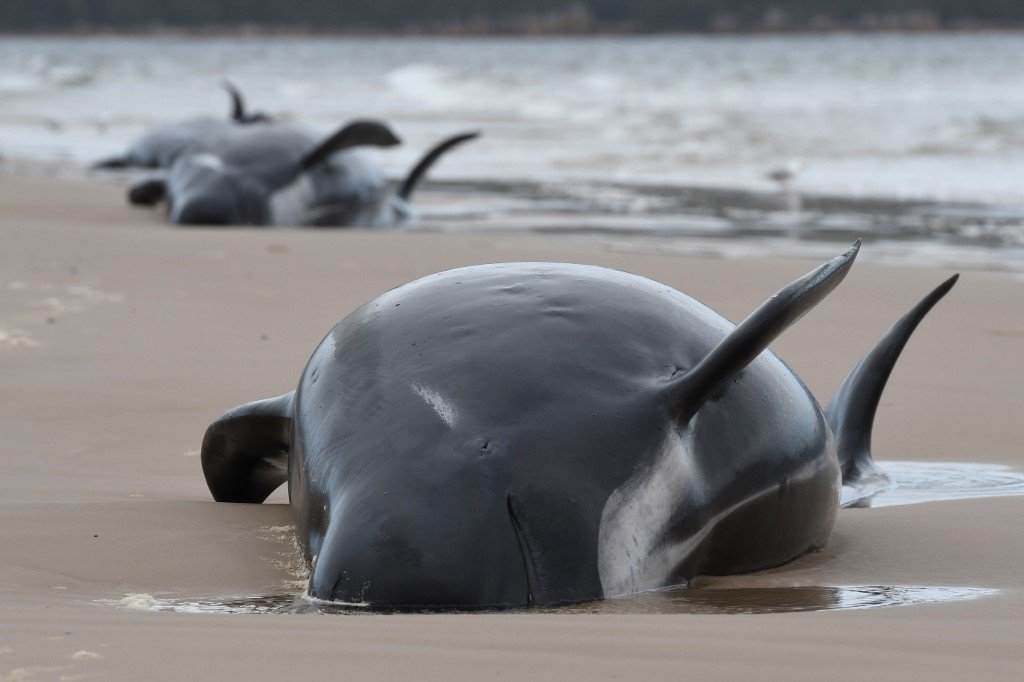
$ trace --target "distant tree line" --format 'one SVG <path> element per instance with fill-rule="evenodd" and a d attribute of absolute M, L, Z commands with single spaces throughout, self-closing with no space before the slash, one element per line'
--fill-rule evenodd
<path fill-rule="evenodd" d="M 872 29 L 927 29 L 1007 25 L 1024 26 L 1024 0 L 375 0 L 356 2 L 341 0 L 0 0 L 0 31 L 178 28 L 232 29 L 239 27 L 325 31 L 372 31 L 482 33 L 502 32 L 701 31 Z"/>

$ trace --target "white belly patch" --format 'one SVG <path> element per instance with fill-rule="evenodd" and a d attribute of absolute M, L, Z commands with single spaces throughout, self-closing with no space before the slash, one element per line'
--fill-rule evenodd
<path fill-rule="evenodd" d="M 693 452 L 692 423 L 689 429 L 673 437 L 651 466 L 639 471 L 609 496 L 602 513 L 598 539 L 598 571 L 605 597 L 620 596 L 665 586 L 673 570 L 710 530 L 711 524 L 696 537 L 675 545 L 663 542 L 677 508 L 687 499 L 697 506 L 704 501 L 705 487 L 702 474 Z"/>

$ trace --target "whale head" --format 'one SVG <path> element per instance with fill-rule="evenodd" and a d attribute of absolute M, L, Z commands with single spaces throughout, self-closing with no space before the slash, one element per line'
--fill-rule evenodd
<path fill-rule="evenodd" d="M 664 355 L 650 339 L 671 339 L 672 304 L 642 278 L 588 268 L 554 268 L 544 263 L 460 269 L 398 288 L 349 316 L 332 330 L 308 363 L 294 398 L 294 433 L 290 493 L 315 561 L 310 589 L 315 598 L 388 606 L 508 607 L 599 599 L 603 594 L 597 556 L 602 509 L 612 491 L 665 445 L 672 416 L 658 405 L 660 388 L 678 354 Z M 630 313 L 635 302 L 620 296 L 632 284 L 656 308 Z"/>
<path fill-rule="evenodd" d="M 264 225 L 270 221 L 270 213 L 266 190 L 256 177 L 239 171 L 214 154 L 199 153 L 184 155 L 172 167 L 167 184 L 175 189 L 172 195 L 169 216 L 172 223 L 183 225 Z"/>
<path fill-rule="evenodd" d="M 170 200 L 170 220 L 176 224 L 213 225 L 266 225 L 274 222 L 271 201 L 275 193 L 293 184 L 306 173 L 319 167 L 337 152 L 357 146 L 394 146 L 401 141 L 385 124 L 376 121 L 358 120 L 348 124 L 306 152 L 290 158 L 267 157 L 260 149 L 259 139 L 270 126 L 214 141 L 215 153 L 200 145 L 180 155 L 171 167 L 166 184 Z"/>

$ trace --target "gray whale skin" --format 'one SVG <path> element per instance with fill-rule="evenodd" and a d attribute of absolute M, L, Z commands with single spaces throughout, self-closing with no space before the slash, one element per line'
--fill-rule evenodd
<path fill-rule="evenodd" d="M 907 313 L 859 363 L 825 410 L 785 363 L 767 349 L 769 343 L 838 285 L 854 261 L 859 244 L 777 292 L 737 327 L 687 295 L 646 278 L 598 267 L 551 263 L 513 263 L 472 266 L 435 274 L 389 291 L 341 320 L 315 350 L 292 393 L 234 408 L 210 425 L 201 448 L 204 473 L 215 500 L 258 503 L 287 481 L 297 534 L 311 568 L 309 594 L 315 598 L 383 607 L 497 608 L 594 600 L 685 583 L 699 574 L 733 574 L 778 566 L 825 545 L 837 515 L 841 485 L 884 484 L 885 476 L 871 461 L 869 438 L 878 398 L 901 349 L 920 320 L 956 281 L 950 278 Z"/>

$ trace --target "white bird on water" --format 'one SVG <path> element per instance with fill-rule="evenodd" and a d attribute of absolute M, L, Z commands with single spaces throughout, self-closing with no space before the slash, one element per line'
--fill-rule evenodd
<path fill-rule="evenodd" d="M 777 183 L 781 192 L 789 192 L 791 189 L 791 184 L 804 166 L 804 160 L 797 158 L 789 160 L 784 166 L 778 167 L 767 173 L 765 177 Z"/>

